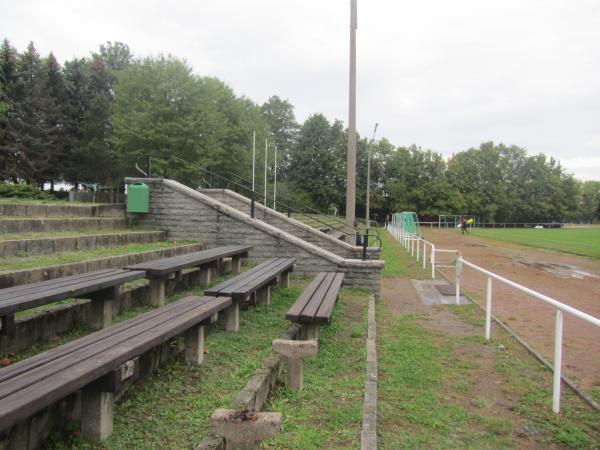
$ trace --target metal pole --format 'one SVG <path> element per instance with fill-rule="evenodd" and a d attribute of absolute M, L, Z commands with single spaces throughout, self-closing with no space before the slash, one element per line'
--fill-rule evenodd
<path fill-rule="evenodd" d="M 435 246 L 433 243 L 431 246 L 431 263 L 432 269 L 431 278 L 434 279 L 435 279 Z"/>
<path fill-rule="evenodd" d="M 273 209 L 276 210 L 276 203 L 277 183 L 277 147 L 275 144 L 274 151 L 274 181 L 273 202 Z"/>
<path fill-rule="evenodd" d="M 485 332 L 485 336 L 486 340 L 490 340 L 491 334 L 491 320 L 492 298 L 492 278 L 488 276 L 487 281 L 487 286 L 486 305 L 486 309 L 485 313 L 486 317 Z"/>
<path fill-rule="evenodd" d="M 552 408 L 554 413 L 558 414 L 560 411 L 561 373 L 562 359 L 562 346 L 563 324 L 563 314 L 561 310 L 557 308 L 556 312 L 555 335 L 554 368 L 553 391 L 553 403 Z"/>
<path fill-rule="evenodd" d="M 374 127 L 373 135 L 368 149 L 367 179 L 366 196 L 366 228 L 369 229 L 370 225 L 370 184 L 371 184 L 370 180 L 371 162 L 372 146 L 375 138 L 375 134 L 378 127 L 378 123 L 376 123 Z"/>
<path fill-rule="evenodd" d="M 456 261 L 456 304 L 459 305 L 460 303 L 460 286 L 462 267 L 462 259 L 460 255 L 458 255 Z"/>
<path fill-rule="evenodd" d="M 268 148 L 268 142 L 266 138 L 265 141 L 265 150 L 264 171 L 264 206 L 267 207 L 267 162 L 268 156 L 267 152 Z"/>
<path fill-rule="evenodd" d="M 254 193 L 255 189 L 255 171 L 256 151 L 256 134 L 254 130 L 253 132 L 253 144 L 252 165 L 252 190 Z"/>
<path fill-rule="evenodd" d="M 350 29 L 350 47 L 349 82 L 349 109 L 348 132 L 347 169 L 346 211 L 346 221 L 347 225 L 350 229 L 354 229 L 355 216 L 356 184 L 356 40 L 357 18 L 357 0 L 351 0 Z"/>
<path fill-rule="evenodd" d="M 418 240 L 417 241 L 417 248 L 416 261 L 419 262 L 420 250 L 420 241 L 421 243 L 420 239 Z"/>
<path fill-rule="evenodd" d="M 426 243 L 424 240 L 423 249 L 423 270 L 427 269 L 426 268 L 427 255 L 426 248 Z"/>

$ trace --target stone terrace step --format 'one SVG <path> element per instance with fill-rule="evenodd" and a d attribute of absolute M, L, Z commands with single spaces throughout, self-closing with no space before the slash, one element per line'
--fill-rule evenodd
<path fill-rule="evenodd" d="M 0 233 L 46 232 L 50 231 L 73 230 L 100 229 L 117 229 L 126 227 L 126 220 L 121 218 L 71 218 L 67 217 L 39 218 L 12 218 L 0 218 Z"/>
<path fill-rule="evenodd" d="M 13 240 L 0 240 L 0 258 L 4 258 L 17 256 L 22 257 L 52 254 L 52 253 L 88 250 L 99 247 L 111 247 L 133 243 L 148 243 L 162 241 L 166 239 L 166 233 L 162 231 L 130 231 L 124 230 L 120 232 L 59 237 L 49 237 L 25 239 Z"/>
<path fill-rule="evenodd" d="M 20 216 L 32 218 L 39 217 L 84 217 L 88 218 L 95 217 L 120 218 L 124 218 L 125 209 L 125 205 L 121 203 L 111 204 L 70 205 L 68 204 L 47 204 L 25 203 L 0 203 L 0 216 Z"/>
<path fill-rule="evenodd" d="M 98 258 L 80 262 L 37 268 L 0 272 L 0 288 L 4 288 L 51 279 L 93 271 L 110 268 L 121 268 L 125 266 L 152 260 L 185 254 L 202 250 L 204 245 L 200 243 L 180 245 L 168 248 L 121 255 Z"/>

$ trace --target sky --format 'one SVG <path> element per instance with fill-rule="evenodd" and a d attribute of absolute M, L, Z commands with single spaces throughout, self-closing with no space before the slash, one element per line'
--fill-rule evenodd
<path fill-rule="evenodd" d="M 583 180 L 600 180 L 600 0 L 412 0 L 358 0 L 357 61 L 357 130 L 363 136 L 371 136 L 375 122 L 380 123 L 376 137 L 385 137 L 399 147 L 413 144 L 449 155 L 490 141 L 523 147 L 531 154 L 544 153 L 559 160 L 566 171 Z M 236 92 L 261 104 L 274 94 L 292 102 L 299 122 L 316 112 L 348 122 L 349 0 L 119 0 L 0 0 L 0 38 L 7 38 L 22 52 L 31 40 L 43 56 L 52 51 L 61 62 L 76 57 L 87 56 L 108 40 L 127 43 L 136 57 L 169 53 L 186 60 L 198 75 L 216 76 L 230 85 Z"/>

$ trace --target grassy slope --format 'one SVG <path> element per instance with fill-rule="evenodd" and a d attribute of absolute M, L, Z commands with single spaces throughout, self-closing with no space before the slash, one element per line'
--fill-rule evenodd
<path fill-rule="evenodd" d="M 575 228 L 573 229 L 545 229 L 541 230 L 529 229 L 476 229 L 472 230 L 472 235 L 496 240 L 515 243 L 528 246 L 553 250 L 568 253 L 596 258 L 600 258 L 600 228 Z"/>
<path fill-rule="evenodd" d="M 133 232 L 138 232 L 159 231 L 159 228 L 139 227 L 127 227 L 129 228 L 117 229 L 95 229 L 75 230 L 63 231 L 41 232 L 13 233 L 5 233 L 0 236 L 0 241 L 5 240 L 17 240 L 36 239 L 51 238 L 68 237 L 89 235 L 110 234 L 115 234 Z"/>
<path fill-rule="evenodd" d="M 267 410 L 283 412 L 284 420 L 283 431 L 274 439 L 268 442 L 265 447 L 271 449 L 324 449 L 360 448 L 360 434 L 362 419 L 364 384 L 366 377 L 366 353 L 365 344 L 367 328 L 366 317 L 369 293 L 359 290 L 343 290 L 335 310 L 331 326 L 321 328 L 318 355 L 306 361 L 304 375 L 304 389 L 295 393 L 288 391 L 284 386 L 279 386 L 271 398 Z"/>
<path fill-rule="evenodd" d="M 45 255 L 26 257 L 13 257 L 0 259 L 0 271 L 5 271 L 43 267 L 79 262 L 98 258 L 123 255 L 161 249 L 171 248 L 180 245 L 189 244 L 194 241 L 162 241 L 151 243 L 137 243 L 111 247 L 104 247 L 91 250 L 72 252 L 57 253 L 52 255 Z"/>

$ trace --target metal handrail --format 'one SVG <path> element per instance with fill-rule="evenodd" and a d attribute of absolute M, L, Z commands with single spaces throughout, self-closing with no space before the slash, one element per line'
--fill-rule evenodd
<path fill-rule="evenodd" d="M 168 157 L 152 155 L 147 155 L 148 161 L 148 167 L 151 167 L 151 159 L 155 158 L 167 160 L 172 158 L 191 166 L 211 176 L 225 181 L 227 185 L 231 184 L 249 192 L 252 201 L 255 195 L 264 199 L 265 207 L 267 202 L 267 197 L 262 193 L 256 191 L 235 181 L 229 179 L 195 163 L 186 160 L 176 155 L 169 155 Z M 304 204 L 288 198 L 284 198 L 288 203 L 283 203 L 278 200 L 274 200 L 275 205 L 279 204 L 288 210 L 288 217 L 291 217 L 291 212 L 311 219 L 326 227 L 333 229 L 354 240 L 356 238 L 356 234 L 361 235 L 360 228 L 356 228 L 356 233 L 348 233 L 344 228 L 339 228 L 312 215 L 303 212 L 297 209 L 292 207 L 291 202 Z M 379 244 L 379 249 L 383 245 L 378 230 L 372 230 L 375 232 L 376 240 Z M 308 206 L 305 206 L 309 209 L 320 215 L 324 215 L 330 217 Z M 235 177 L 248 182 L 250 181 L 236 174 L 231 174 Z M 366 237 L 370 236 L 368 227 L 363 234 Z M 138 171 L 143 172 L 139 167 L 136 160 L 135 166 Z M 338 219 L 333 219 L 336 221 L 345 225 L 346 224 Z M 355 246 L 355 243 L 350 244 Z"/>

